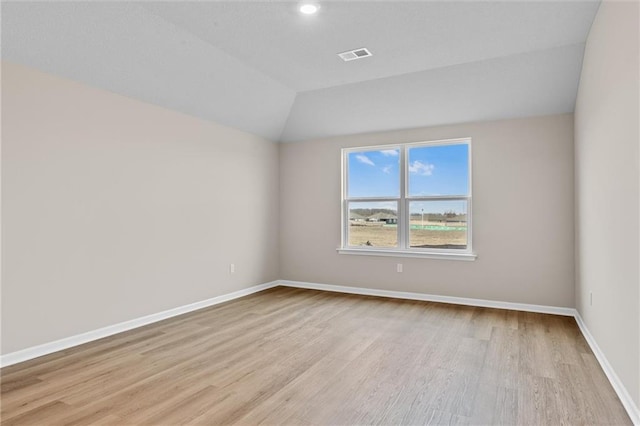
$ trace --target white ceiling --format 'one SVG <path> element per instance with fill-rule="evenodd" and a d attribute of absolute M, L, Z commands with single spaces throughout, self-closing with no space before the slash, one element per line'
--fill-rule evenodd
<path fill-rule="evenodd" d="M 150 10 L 181 27 L 187 28 L 199 37 L 298 92 L 330 87 L 538 50 L 585 42 L 596 4 L 563 2 L 407 2 L 389 1 L 385 2 L 323 2 L 319 15 L 306 19 L 296 14 L 296 3 L 195 3 L 163 2 L 144 5 Z M 366 60 L 345 64 L 335 54 L 360 47 L 368 47 L 375 56 Z"/>
<path fill-rule="evenodd" d="M 594 1 L 406 2 L 320 1 L 321 8 L 316 17 L 301 17 L 296 11 L 297 2 L 84 2 L 2 3 L 2 59 L 22 63 L 118 93 L 258 134 L 273 140 L 293 141 L 344 134 L 491 119 L 569 112 L 573 111 L 585 40 L 599 3 Z M 361 47 L 368 47 L 374 57 L 343 63 L 335 53 Z"/>
<path fill-rule="evenodd" d="M 285 142 L 304 140 L 310 137 L 324 137 L 455 123 L 480 121 L 573 112 L 583 54 L 583 44 L 562 47 L 489 60 L 419 72 L 298 94 L 281 139 Z"/>
<path fill-rule="evenodd" d="M 128 2 L 2 2 L 2 58 L 21 63 L 111 91 L 251 132 L 278 141 L 295 96 L 295 92 L 196 36 L 184 28 L 177 27 L 136 4 Z"/>

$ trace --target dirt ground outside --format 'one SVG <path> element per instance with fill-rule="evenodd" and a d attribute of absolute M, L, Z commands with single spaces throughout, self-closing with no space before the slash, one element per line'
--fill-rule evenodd
<path fill-rule="evenodd" d="M 410 222 L 411 227 L 410 232 L 410 247 L 438 248 L 453 248 L 466 249 L 467 240 L 466 223 L 453 222 L 455 223 L 433 222 L 426 221 L 423 223 L 419 220 Z M 393 247 L 397 247 L 398 242 L 396 225 L 387 225 L 383 222 L 355 222 L 351 221 L 349 229 L 349 246 Z"/>

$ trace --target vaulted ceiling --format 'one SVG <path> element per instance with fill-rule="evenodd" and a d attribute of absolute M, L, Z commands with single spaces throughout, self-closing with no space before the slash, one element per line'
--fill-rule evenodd
<path fill-rule="evenodd" d="M 571 112 L 574 108 L 584 45 L 599 3 L 595 1 L 520 1 L 482 2 L 319 1 L 321 8 L 315 16 L 300 16 L 297 2 L 242 1 L 210 2 L 2 2 L 2 59 L 17 62 L 117 93 L 241 129 L 277 141 L 296 141 L 329 136 L 463 122 Z M 374 56 L 344 63 L 336 53 L 366 46 Z"/>

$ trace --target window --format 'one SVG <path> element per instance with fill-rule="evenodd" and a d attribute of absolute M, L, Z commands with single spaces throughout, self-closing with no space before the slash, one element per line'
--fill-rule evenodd
<path fill-rule="evenodd" d="M 343 150 L 343 187 L 342 210 L 343 235 L 340 253 L 451 258 L 474 260 L 471 242 L 471 139 L 453 140 L 346 149 Z"/>

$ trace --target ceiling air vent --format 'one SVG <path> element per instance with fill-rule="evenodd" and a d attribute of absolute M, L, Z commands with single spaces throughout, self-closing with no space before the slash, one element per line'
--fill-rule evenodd
<path fill-rule="evenodd" d="M 361 48 L 357 49 L 339 53 L 337 55 L 344 61 L 350 61 L 367 57 L 372 56 L 372 53 L 366 48 Z"/>

